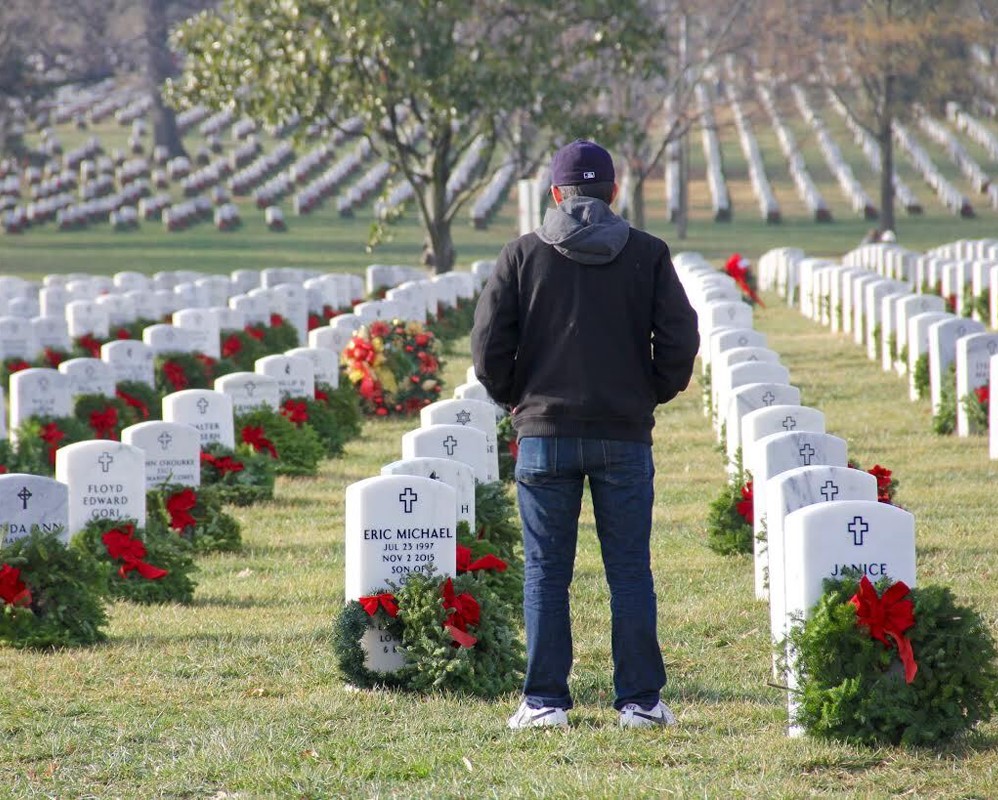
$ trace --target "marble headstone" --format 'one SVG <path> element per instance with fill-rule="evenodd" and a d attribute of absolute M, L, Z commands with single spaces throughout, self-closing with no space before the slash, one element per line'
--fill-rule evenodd
<path fill-rule="evenodd" d="M 121 520 L 134 519 L 138 527 L 144 527 L 146 519 L 146 494 L 144 455 L 139 448 L 119 442 L 107 440 L 98 440 L 71 444 L 56 451 L 55 478 L 68 486 L 69 494 L 68 530 L 71 537 L 92 520 L 103 519 Z"/>

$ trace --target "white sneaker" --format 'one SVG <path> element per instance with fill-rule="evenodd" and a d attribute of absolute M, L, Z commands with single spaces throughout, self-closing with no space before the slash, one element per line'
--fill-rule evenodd
<path fill-rule="evenodd" d="M 624 706 L 619 713 L 619 723 L 621 727 L 671 726 L 676 724 L 676 719 L 672 711 L 659 701 L 654 707 L 648 710 L 643 709 L 639 704 L 631 703 Z"/>
<path fill-rule="evenodd" d="M 566 709 L 551 707 L 531 708 L 524 699 L 515 714 L 508 719 L 508 727 L 512 729 L 520 729 L 530 727 L 555 726 L 564 727 L 568 725 Z"/>

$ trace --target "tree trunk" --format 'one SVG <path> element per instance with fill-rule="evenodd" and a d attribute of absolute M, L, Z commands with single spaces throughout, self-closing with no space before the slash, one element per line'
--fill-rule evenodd
<path fill-rule="evenodd" d="M 880 128 L 878 137 L 881 150 L 881 192 L 880 205 L 881 231 L 890 230 L 896 232 L 895 224 L 894 183 L 893 185 L 894 168 L 892 128 L 893 124 L 893 77 L 889 75 L 885 77 L 884 90 L 884 104 L 880 122 Z"/>
<path fill-rule="evenodd" d="M 173 71 L 172 56 L 168 46 L 169 29 L 166 10 L 169 0 L 144 0 L 144 13 L 146 48 L 146 79 L 152 98 L 151 114 L 154 144 L 166 147 L 170 158 L 187 155 L 178 130 L 174 111 L 165 104 L 162 95 L 163 84 Z"/>
<path fill-rule="evenodd" d="M 641 176 L 641 172 L 632 170 L 627 186 L 626 206 L 627 210 L 627 217 L 632 227 L 640 229 L 645 228 L 644 188 L 645 179 Z"/>
<path fill-rule="evenodd" d="M 434 146 L 431 168 L 431 179 L 425 188 L 425 204 L 427 215 L 424 221 L 428 238 L 429 250 L 427 255 L 436 275 L 452 271 L 455 260 L 455 254 L 451 232 L 451 222 L 448 216 L 451 207 L 447 197 L 447 186 L 450 176 L 450 167 L 449 163 L 452 134 L 449 121 L 445 121 L 438 133 L 438 138 L 432 139 Z"/>

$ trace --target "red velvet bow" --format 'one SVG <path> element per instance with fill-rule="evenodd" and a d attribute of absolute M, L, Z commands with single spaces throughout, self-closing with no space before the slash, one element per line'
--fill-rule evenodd
<path fill-rule="evenodd" d="M 0 599 L 6 604 L 17 606 L 29 606 L 32 601 L 31 593 L 20 577 L 20 569 L 4 563 L 0 568 Z"/>
<path fill-rule="evenodd" d="M 890 636 L 897 645 L 899 657 L 904 667 L 906 683 L 912 683 L 919 668 L 915 662 L 911 643 L 903 633 L 915 624 L 912 599 L 906 597 L 910 591 L 909 587 L 902 581 L 894 583 L 879 598 L 875 588 L 865 574 L 860 581 L 858 592 L 848 601 L 856 608 L 857 624 L 868 628 L 871 636 L 890 648 L 891 642 L 885 637 Z"/>
<path fill-rule="evenodd" d="M 373 617 L 380 606 L 391 617 L 396 617 L 398 613 L 398 605 L 396 597 L 390 593 L 380 593 L 374 595 L 358 597 L 358 601 L 362 606 L 368 615 Z"/>
<path fill-rule="evenodd" d="M 7 361 L 5 365 L 9 374 L 12 374 L 19 371 L 30 368 L 31 365 L 26 361 L 18 359 L 14 359 Z"/>
<path fill-rule="evenodd" d="M 48 456 L 50 465 L 55 465 L 55 455 L 61 441 L 66 438 L 66 434 L 61 430 L 55 422 L 49 422 L 43 426 L 40 434 L 40 438 L 49 445 Z"/>
<path fill-rule="evenodd" d="M 242 349 L 242 343 L 240 339 L 237 335 L 233 334 L 224 340 L 221 347 L 221 355 L 226 358 L 230 358 L 238 354 Z"/>
<path fill-rule="evenodd" d="M 308 314 L 307 330 L 311 331 L 323 325 L 324 320 L 321 316 L 315 313 Z"/>
<path fill-rule="evenodd" d="M 92 334 L 87 333 L 77 339 L 77 344 L 89 353 L 92 358 L 100 358 L 101 343 Z"/>
<path fill-rule="evenodd" d="M 119 340 L 128 340 L 132 339 L 132 334 L 127 328 L 121 327 L 116 330 L 116 338 Z"/>
<path fill-rule="evenodd" d="M 229 472 L 238 472 L 244 470 L 244 464 L 230 456 L 221 456 L 217 457 L 209 453 L 201 451 L 201 465 L 208 465 L 214 467 L 223 475 Z"/>
<path fill-rule="evenodd" d="M 143 419 L 149 418 L 149 410 L 147 405 L 138 398 L 120 389 L 116 389 L 116 396 L 128 406 L 137 410 Z"/>
<path fill-rule="evenodd" d="M 123 579 L 131 570 L 137 570 L 142 577 L 151 580 L 161 579 L 169 572 L 146 563 L 144 559 L 147 553 L 146 547 L 142 541 L 134 538 L 134 524 L 128 523 L 120 529 L 112 529 L 103 534 L 102 539 L 108 553 L 113 560 L 119 560 L 123 562 L 118 573 Z"/>
<path fill-rule="evenodd" d="M 265 333 L 262 327 L 256 327 L 251 325 L 247 325 L 244 329 L 247 334 L 251 337 L 259 341 L 264 338 Z"/>
<path fill-rule="evenodd" d="M 284 319 L 281 315 L 273 312 L 270 316 L 270 327 L 278 327 L 284 324 Z"/>
<path fill-rule="evenodd" d="M 241 437 L 243 442 L 250 445 L 257 452 L 265 451 L 269 453 L 272 458 L 278 458 L 278 454 L 272 441 L 268 439 L 264 436 L 264 430 L 263 426 L 246 426 L 242 428 Z"/>
<path fill-rule="evenodd" d="M 315 400 L 328 403 L 329 397 L 327 393 L 317 388 L 316 387 L 314 394 Z"/>
<path fill-rule="evenodd" d="M 726 263 L 725 268 L 726 273 L 733 278 L 743 293 L 750 297 L 752 301 L 762 306 L 764 305 L 756 292 L 752 289 L 748 282 L 748 266 L 742 266 L 743 259 L 740 254 L 734 253 Z"/>
<path fill-rule="evenodd" d="M 891 503 L 890 488 L 892 481 L 892 471 L 878 464 L 871 468 L 867 472 L 875 477 L 877 482 L 878 498 L 878 502 Z"/>
<path fill-rule="evenodd" d="M 119 421 L 117 409 L 112 406 L 109 406 L 102 411 L 96 410 L 90 413 L 89 420 L 89 425 L 94 432 L 96 437 L 100 439 L 117 439 L 116 428 Z"/>
<path fill-rule="evenodd" d="M 456 563 L 458 575 L 466 572 L 483 571 L 483 570 L 503 572 L 508 568 L 507 563 L 493 554 L 487 554 L 473 561 L 470 548 L 458 544 L 457 549 L 457 559 Z"/>
<path fill-rule="evenodd" d="M 166 502 L 166 509 L 170 516 L 170 527 L 180 532 L 185 528 L 196 524 L 196 520 L 190 512 L 196 505 L 198 500 L 196 492 L 189 487 L 171 495 Z"/>
<path fill-rule="evenodd" d="M 754 521 L 754 503 L 753 482 L 749 481 L 741 488 L 741 494 L 743 499 L 736 504 L 736 512 L 743 517 L 748 524 L 752 525 Z"/>
<path fill-rule="evenodd" d="M 307 405 L 305 401 L 298 401 L 291 399 L 287 399 L 283 405 L 281 411 L 282 415 L 294 424 L 299 425 L 308 422 L 309 418 Z"/>
<path fill-rule="evenodd" d="M 177 363 L 173 361 L 166 361 L 163 366 L 163 374 L 172 387 L 174 391 L 179 391 L 188 387 L 188 379 L 182 367 Z"/>
<path fill-rule="evenodd" d="M 979 404 L 986 407 L 989 403 L 989 385 L 984 385 L 974 389 L 975 396 Z"/>
<path fill-rule="evenodd" d="M 65 359 L 65 355 L 63 353 L 46 346 L 44 349 L 44 357 L 45 361 L 50 367 L 55 368 Z"/>
<path fill-rule="evenodd" d="M 467 632 L 467 625 L 478 625 L 480 618 L 480 607 L 477 601 L 471 594 L 467 593 L 456 595 L 451 578 L 447 578 L 441 587 L 444 609 L 450 612 L 444 624 L 456 644 L 463 647 L 470 648 L 477 642 L 477 638 Z"/>

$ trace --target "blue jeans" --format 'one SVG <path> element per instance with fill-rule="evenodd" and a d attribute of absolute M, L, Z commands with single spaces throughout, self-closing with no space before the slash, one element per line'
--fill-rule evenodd
<path fill-rule="evenodd" d="M 612 628 L 611 643 L 614 671 L 615 709 L 634 702 L 648 709 L 657 704 L 666 676 L 656 632 L 657 609 L 650 563 L 650 539 L 654 468 L 650 444 L 624 441 L 557 437 L 528 437 L 520 439 L 516 475 L 525 554 L 524 610 L 527 647 L 527 667 L 523 694 L 529 706 L 573 707 L 567 680 L 573 660 L 568 590 L 573 574 L 584 478 L 588 476 L 610 598 Z"/>

